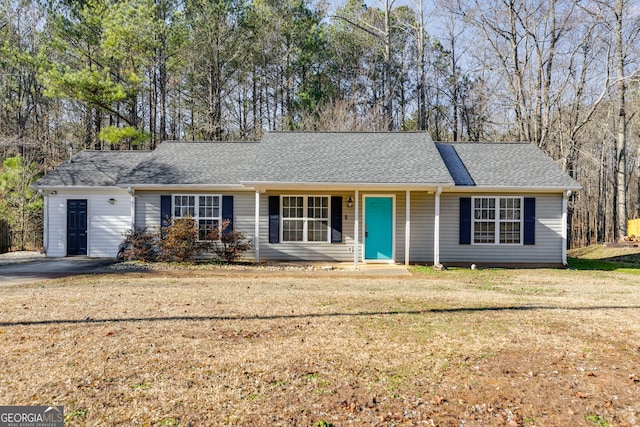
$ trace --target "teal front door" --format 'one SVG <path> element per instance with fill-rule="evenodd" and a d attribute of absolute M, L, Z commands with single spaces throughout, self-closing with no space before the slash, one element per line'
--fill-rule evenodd
<path fill-rule="evenodd" d="M 393 197 L 365 197 L 365 260 L 393 260 Z"/>

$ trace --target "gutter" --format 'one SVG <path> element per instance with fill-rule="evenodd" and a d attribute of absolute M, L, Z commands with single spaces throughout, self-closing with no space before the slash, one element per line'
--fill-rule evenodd
<path fill-rule="evenodd" d="M 252 191 L 253 189 L 240 184 L 144 184 L 140 185 L 123 183 L 116 188 L 125 189 L 133 189 L 134 191 L 147 190 L 161 191 L 182 190 L 184 191 L 189 190 L 206 190 L 225 191 L 223 190 L 232 191 Z"/>
<path fill-rule="evenodd" d="M 563 193 L 567 191 L 577 191 L 583 188 L 580 186 L 569 187 L 563 186 L 538 186 L 534 187 L 514 186 L 456 186 L 452 188 L 447 188 L 447 192 L 456 193 L 473 193 L 482 192 L 505 193 Z"/>
<path fill-rule="evenodd" d="M 242 185 L 259 190 L 277 189 L 281 191 L 284 187 L 288 190 L 329 190 L 333 189 L 340 190 L 353 190 L 354 186 L 361 190 L 394 190 L 403 191 L 407 190 L 416 191 L 435 191 L 440 187 L 449 189 L 454 187 L 454 183 L 382 183 L 328 182 L 283 182 L 261 181 L 241 181 Z"/>

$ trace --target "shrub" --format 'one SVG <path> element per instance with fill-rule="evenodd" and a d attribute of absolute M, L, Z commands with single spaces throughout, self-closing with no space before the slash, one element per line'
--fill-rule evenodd
<path fill-rule="evenodd" d="M 207 250 L 213 251 L 219 259 L 223 260 L 230 263 L 236 261 L 241 255 L 252 247 L 252 242 L 246 239 L 245 234 L 239 231 L 234 227 L 230 230 L 228 229 L 230 222 L 229 220 L 224 220 L 220 228 L 216 227 L 208 234 Z M 220 229 L 225 230 L 220 233 Z"/>
<path fill-rule="evenodd" d="M 164 261 L 193 262 L 198 252 L 203 248 L 203 244 L 198 240 L 198 232 L 194 218 L 187 217 L 185 218 L 177 218 L 173 219 L 171 225 L 161 229 L 162 238 L 160 241 L 160 258 Z"/>
<path fill-rule="evenodd" d="M 198 254 L 202 252 L 214 253 L 218 259 L 228 262 L 234 262 L 245 252 L 252 247 L 252 242 L 241 232 L 235 229 L 228 229 L 230 222 L 226 220 L 222 222 L 221 227 L 214 227 L 207 237 L 206 241 L 199 240 L 199 235 L 195 220 L 189 217 L 173 219 L 170 225 L 161 228 L 160 233 L 154 233 L 146 228 L 136 227 L 134 231 L 126 231 L 125 240 L 121 246 L 118 256 L 122 259 L 131 260 L 135 259 L 150 262 L 158 260 L 166 261 L 193 262 Z"/>
<path fill-rule="evenodd" d="M 124 235 L 124 242 L 121 244 L 118 255 L 118 259 L 131 260 L 141 260 L 147 262 L 155 262 L 158 256 L 157 235 L 146 227 L 140 227 L 136 226 L 133 230 L 127 230 Z"/>

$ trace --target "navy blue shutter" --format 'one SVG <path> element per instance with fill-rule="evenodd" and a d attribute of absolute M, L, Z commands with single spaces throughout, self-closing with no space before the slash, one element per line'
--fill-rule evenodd
<path fill-rule="evenodd" d="M 161 215 L 160 221 L 161 227 L 167 227 L 171 225 L 171 219 L 172 215 L 171 208 L 172 203 L 171 202 L 171 195 L 161 195 L 160 211 Z"/>
<path fill-rule="evenodd" d="M 168 227 L 171 225 L 172 209 L 172 204 L 171 195 L 161 195 L 160 206 L 160 214 L 161 238 L 165 237 L 166 232 L 163 228 Z"/>
<path fill-rule="evenodd" d="M 233 231 L 233 196 L 226 195 L 222 197 L 222 221 L 228 220 L 229 222 L 228 224 L 222 232 L 224 236 L 225 235 Z"/>
<path fill-rule="evenodd" d="M 459 230 L 459 244 L 471 244 L 471 228 L 472 220 L 471 216 L 472 212 L 471 205 L 471 198 L 467 197 L 468 198 L 460 198 L 460 207 Z"/>
<path fill-rule="evenodd" d="M 342 243 L 342 196 L 331 196 L 331 243 Z"/>
<path fill-rule="evenodd" d="M 524 198 L 524 245 L 535 245 L 535 221 L 536 223 L 535 214 L 535 198 Z"/>
<path fill-rule="evenodd" d="M 269 202 L 268 210 L 269 218 L 269 243 L 279 243 L 279 235 L 280 213 L 280 196 L 268 196 Z"/>

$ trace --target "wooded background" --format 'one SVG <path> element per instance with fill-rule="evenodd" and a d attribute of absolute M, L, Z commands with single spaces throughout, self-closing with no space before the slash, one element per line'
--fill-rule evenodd
<path fill-rule="evenodd" d="M 265 130 L 336 130 L 341 131 L 424 130 L 440 141 L 530 141 L 540 147 L 584 187 L 570 198 L 570 241 L 574 247 L 623 237 L 627 217 L 637 217 L 640 205 L 639 154 L 639 59 L 640 5 L 629 0 L 519 0 L 347 1 L 340 4 L 301 0 L 0 0 L 0 154 L 4 160 L 0 175 L 0 214 L 9 220 L 14 234 L 14 247 L 38 246 L 41 231 L 42 199 L 27 187 L 33 180 L 81 149 L 152 149 L 164 139 L 213 140 L 258 140 Z"/>

